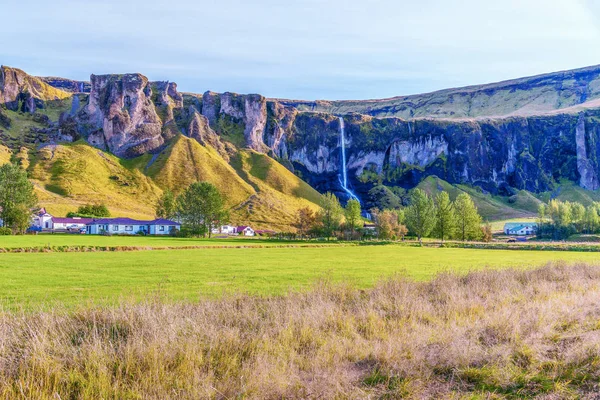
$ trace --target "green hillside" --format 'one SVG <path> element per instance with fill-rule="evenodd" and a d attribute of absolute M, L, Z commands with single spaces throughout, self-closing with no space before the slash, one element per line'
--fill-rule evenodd
<path fill-rule="evenodd" d="M 206 181 L 213 183 L 227 199 L 233 223 L 250 223 L 259 228 L 274 228 L 285 230 L 293 223 L 298 209 L 307 206 L 318 210 L 319 193 L 279 163 L 267 155 L 248 150 L 241 150 L 231 158 L 231 165 L 211 147 L 205 147 L 194 140 L 183 136 L 177 136 L 158 156 L 149 154 L 130 160 L 123 160 L 80 141 L 72 144 L 50 145 L 21 154 L 24 166 L 28 171 L 36 189 L 40 202 L 51 213 L 61 216 L 83 204 L 100 202 L 106 204 L 113 215 L 152 219 L 156 202 L 165 188 L 179 193 L 193 182 Z M 0 162 L 10 160 L 10 151 L 5 147 L 0 147 Z"/>
<path fill-rule="evenodd" d="M 447 191 L 450 195 L 451 199 L 454 200 L 458 194 L 464 192 L 470 195 L 483 218 L 489 220 L 502 220 L 514 218 L 520 218 L 531 217 L 537 212 L 537 208 L 540 201 L 531 194 L 525 191 L 520 191 L 515 195 L 508 198 L 487 194 L 475 188 L 464 185 L 453 185 L 435 176 L 430 176 L 425 179 L 417 186 L 431 195 L 435 195 L 441 191 Z"/>

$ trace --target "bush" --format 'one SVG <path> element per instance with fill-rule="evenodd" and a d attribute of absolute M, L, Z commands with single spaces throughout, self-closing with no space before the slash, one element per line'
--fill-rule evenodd
<path fill-rule="evenodd" d="M 0 236 L 12 235 L 12 230 L 10 228 L 6 227 L 0 227 Z"/>

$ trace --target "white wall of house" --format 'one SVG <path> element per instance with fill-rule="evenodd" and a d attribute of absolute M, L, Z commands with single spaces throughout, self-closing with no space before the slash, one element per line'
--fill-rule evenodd
<path fill-rule="evenodd" d="M 86 223 L 52 223 L 51 229 L 58 230 L 65 230 L 70 228 L 73 229 L 81 229 L 86 227 Z M 47 229 L 45 226 L 42 228 Z"/>
<path fill-rule="evenodd" d="M 91 224 L 87 226 L 88 228 L 87 232 L 91 234 L 99 234 L 104 231 L 111 234 L 127 234 L 134 235 L 141 231 L 148 232 L 149 230 L 146 224 L 142 225 L 134 224 L 135 225 L 112 224 Z"/>
<path fill-rule="evenodd" d="M 46 214 L 34 216 L 34 220 L 33 225 L 40 228 L 45 229 L 51 229 L 53 228 L 52 219 L 52 215 L 45 213 Z"/>
<path fill-rule="evenodd" d="M 172 225 L 167 224 L 163 225 L 151 225 L 149 226 L 150 230 L 149 229 L 149 234 L 154 235 L 169 235 L 170 233 L 178 228 L 177 225 Z"/>
<path fill-rule="evenodd" d="M 254 236 L 255 234 L 254 230 L 252 228 L 248 227 L 246 227 L 240 234 L 244 236 Z"/>

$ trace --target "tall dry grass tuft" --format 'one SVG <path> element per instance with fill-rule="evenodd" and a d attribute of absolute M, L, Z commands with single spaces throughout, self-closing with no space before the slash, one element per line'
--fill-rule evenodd
<path fill-rule="evenodd" d="M 287 296 L 267 299 L 240 295 L 220 300 L 208 300 L 193 304 L 171 304 L 150 300 L 142 304 L 124 304 L 119 307 L 0 315 L 0 395 L 5 398 L 77 399 L 82 398 L 186 398 L 409 398 L 455 398 L 463 396 L 489 398 L 516 398 L 540 396 L 544 398 L 592 398 L 600 388 L 600 266 L 580 265 L 551 265 L 532 271 L 509 270 L 478 272 L 462 276 L 445 274 L 428 283 L 416 283 L 399 278 L 383 282 L 368 292 L 341 285 L 320 284 L 309 293 L 291 293 Z"/>

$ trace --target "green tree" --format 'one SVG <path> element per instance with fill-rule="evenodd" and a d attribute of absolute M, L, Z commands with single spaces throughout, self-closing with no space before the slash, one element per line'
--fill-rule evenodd
<path fill-rule="evenodd" d="M 587 233 L 594 233 L 597 231 L 600 224 L 600 218 L 597 209 L 595 205 L 591 205 L 586 208 L 583 219 L 583 230 Z"/>
<path fill-rule="evenodd" d="M 319 219 L 322 223 L 323 233 L 328 239 L 332 236 L 335 231 L 339 229 L 342 219 L 344 210 L 340 204 L 338 199 L 333 193 L 327 192 L 321 196 L 320 203 L 321 209 L 318 215 Z"/>
<path fill-rule="evenodd" d="M 481 228 L 480 228 L 482 220 L 470 196 L 466 193 L 460 193 L 453 203 L 456 217 L 456 232 L 458 239 L 464 241 L 478 239 L 481 235 Z"/>
<path fill-rule="evenodd" d="M 87 204 L 79 207 L 76 212 L 69 212 L 66 217 L 79 217 L 102 218 L 106 218 L 111 216 L 110 212 L 106 206 L 107 205 L 101 204 Z"/>
<path fill-rule="evenodd" d="M 177 214 L 177 204 L 176 199 L 174 195 L 171 191 L 167 189 L 159 199 L 156 206 L 156 218 L 174 219 Z"/>
<path fill-rule="evenodd" d="M 9 163 L 0 166 L 0 216 L 5 226 L 11 229 L 15 233 L 24 233 L 31 224 L 32 210 L 37 207 L 37 197 L 34 192 L 34 188 L 32 183 L 28 179 L 26 171 L 14 164 Z"/>
<path fill-rule="evenodd" d="M 361 206 L 359 201 L 355 199 L 350 199 L 347 203 L 344 212 L 346 227 L 350 229 L 351 233 L 351 238 L 354 238 L 355 231 L 360 228 L 362 224 L 361 215 Z"/>
<path fill-rule="evenodd" d="M 443 191 L 437 195 L 435 199 L 436 211 L 436 223 L 434 227 L 433 232 L 436 237 L 441 239 L 442 243 L 446 239 L 452 238 L 456 228 L 456 218 L 453 205 L 447 192 Z"/>
<path fill-rule="evenodd" d="M 217 226 L 227 221 L 228 217 L 228 213 L 225 208 L 225 201 L 215 186 L 207 182 L 197 182 L 190 185 L 182 194 L 177 197 L 177 215 L 181 222 L 184 228 L 188 229 L 192 235 L 211 236 L 213 227 Z"/>
<path fill-rule="evenodd" d="M 406 208 L 405 213 L 408 229 L 416 235 L 420 243 L 422 243 L 422 238 L 426 237 L 430 234 L 432 229 L 435 224 L 435 208 L 433 200 L 422 190 L 417 188 L 412 193 L 409 207 Z"/>

